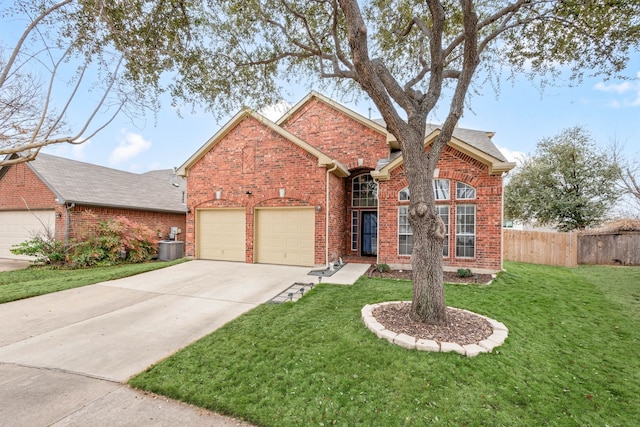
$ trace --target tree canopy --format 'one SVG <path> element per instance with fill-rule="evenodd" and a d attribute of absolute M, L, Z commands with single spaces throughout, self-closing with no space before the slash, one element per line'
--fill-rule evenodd
<path fill-rule="evenodd" d="M 445 226 L 437 215 L 431 180 L 438 160 L 464 110 L 465 100 L 476 76 L 487 75 L 503 66 L 520 72 L 549 75 L 568 69 L 575 80 L 587 73 L 614 76 L 624 69 L 630 49 L 636 49 L 640 36 L 640 1 L 506 0 L 311 0 L 182 0 L 138 1 L 88 4 L 119 36 L 113 42 L 125 55 L 130 76 L 137 82 L 157 85 L 163 72 L 170 69 L 175 76 L 168 88 L 176 99 L 202 102 L 213 110 L 226 112 L 247 105 L 257 108 L 278 101 L 291 82 L 332 87 L 335 92 L 369 96 L 402 148 L 411 200 L 407 216 L 414 234 L 412 279 L 414 287 L 411 315 L 414 319 L 441 324 L 446 318 L 441 257 Z M 436 140 L 425 150 L 424 141 L 428 116 L 441 104 L 447 112 Z"/>
<path fill-rule="evenodd" d="M 535 154 L 526 160 L 510 179 L 505 189 L 504 199 L 505 203 L 504 210 L 506 219 L 520 220 L 526 222 L 534 222 L 539 225 L 550 225 L 562 231 L 577 230 L 599 224 L 609 213 L 621 194 L 616 184 L 620 173 L 619 167 L 611 156 L 595 148 L 595 143 L 587 131 L 579 126 L 564 130 L 556 136 L 541 140 L 538 144 Z"/>
<path fill-rule="evenodd" d="M 637 48 L 640 37 L 640 0 L 316 0 L 140 0 L 118 1 L 88 0 L 78 3 L 80 13 L 73 16 L 81 34 L 99 41 L 98 46 L 112 45 L 123 54 L 128 78 L 134 89 L 161 88 L 167 72 L 171 78 L 167 88 L 176 100 L 203 103 L 220 116 L 245 105 L 257 108 L 279 101 L 290 83 L 327 86 L 339 94 L 367 95 L 375 104 L 384 121 L 401 146 L 411 199 L 407 217 L 414 233 L 413 271 L 414 292 L 411 315 L 415 319 L 441 324 L 446 319 L 442 272 L 444 226 L 436 211 L 431 179 L 441 154 L 463 113 L 465 100 L 476 76 L 487 75 L 501 67 L 536 74 L 550 75 L 568 69 L 575 80 L 588 73 L 612 76 L 623 71 L 630 50 Z M 439 104 L 447 111 L 439 133 L 427 151 L 424 147 L 427 119 Z"/>
<path fill-rule="evenodd" d="M 0 165 L 9 165 L 34 159 L 44 146 L 63 143 L 81 144 L 108 125 L 119 113 L 124 112 L 133 117 L 145 108 L 156 105 L 151 93 L 157 88 L 152 85 L 142 85 L 134 79 L 124 79 L 123 54 L 114 49 L 113 39 L 118 37 L 117 30 L 109 29 L 94 11 L 89 11 L 86 3 L 69 0 L 14 0 L 10 5 L 0 4 L 0 17 L 4 29 L 0 43 Z"/>

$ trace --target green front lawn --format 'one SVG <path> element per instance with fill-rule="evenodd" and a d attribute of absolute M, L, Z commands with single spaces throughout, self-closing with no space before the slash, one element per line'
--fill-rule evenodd
<path fill-rule="evenodd" d="M 26 269 L 4 272 L 0 272 L 0 303 L 8 302 L 59 291 L 126 277 L 165 267 L 186 261 L 186 259 L 176 260 L 177 261 L 165 262 L 158 261 L 135 264 L 127 264 L 108 267 L 102 267 L 82 269 L 55 269 L 48 267 L 41 267 L 33 266 Z"/>
<path fill-rule="evenodd" d="M 366 303 L 410 299 L 411 289 L 409 282 L 362 278 L 353 286 L 320 285 L 297 303 L 262 305 L 129 381 L 134 386 L 240 418 L 262 426 L 402 426 L 406 425 L 487 426 L 636 426 L 640 417 L 640 337 L 638 296 L 640 292 L 640 268 L 593 267 L 572 269 L 510 263 L 493 285 L 446 285 L 447 305 L 465 308 L 503 322 L 510 330 L 507 342 L 492 353 L 469 358 L 456 354 L 409 351 L 380 340 L 363 326 L 359 312 Z M 628 303 L 625 295 L 635 295 L 636 303 Z"/>

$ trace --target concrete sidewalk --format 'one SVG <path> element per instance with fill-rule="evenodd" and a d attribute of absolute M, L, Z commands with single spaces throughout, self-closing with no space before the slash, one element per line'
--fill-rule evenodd
<path fill-rule="evenodd" d="M 237 421 L 160 397 L 138 392 L 122 384 L 129 378 L 211 332 L 243 313 L 268 300 L 294 283 L 318 281 L 316 277 L 308 276 L 309 268 L 206 261 L 193 261 L 140 275 L 0 305 L 0 407 L 0 418 L 3 424 L 15 426 L 84 425 L 185 425 L 220 426 L 243 425 Z M 350 284 L 366 271 L 367 265 L 349 264 L 322 282 Z"/>

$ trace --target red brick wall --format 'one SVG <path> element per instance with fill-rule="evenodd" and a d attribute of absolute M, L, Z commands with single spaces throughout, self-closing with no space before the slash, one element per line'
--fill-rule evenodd
<path fill-rule="evenodd" d="M 185 251 L 188 256 L 195 256 L 195 214 L 197 208 L 224 207 L 244 207 L 247 213 L 246 253 L 246 262 L 253 263 L 253 211 L 255 207 L 296 206 L 322 206 L 322 211 L 315 215 L 316 244 L 314 262 L 318 264 L 325 264 L 325 204 L 326 168 L 318 166 L 318 159 L 257 121 L 251 117 L 247 117 L 232 130 L 206 154 L 188 171 L 187 188 L 187 202 L 191 212 L 187 216 Z M 279 188 L 285 188 L 285 198 L 279 198 Z M 216 200 L 216 191 L 221 191 L 221 198 Z M 247 195 L 247 190 L 253 194 Z"/>
<path fill-rule="evenodd" d="M 124 216 L 130 220 L 147 226 L 153 231 L 157 233 L 162 233 L 162 238 L 167 240 L 171 227 L 177 227 L 182 230 L 182 234 L 178 234 L 178 240 L 184 240 L 186 225 L 186 214 L 153 212 L 127 209 L 111 208 L 76 205 L 70 210 L 69 235 L 70 239 L 76 239 L 85 231 L 93 225 L 100 222 L 110 220 L 120 216 Z M 65 217 L 64 208 L 60 207 L 62 215 L 56 221 L 57 239 L 65 239 Z"/>
<path fill-rule="evenodd" d="M 342 162 L 349 170 L 359 168 L 358 159 L 363 159 L 363 167 L 374 169 L 379 159 L 388 157 L 389 150 L 385 135 L 381 134 L 340 112 L 329 105 L 316 99 L 312 99 L 295 113 L 281 126 L 327 155 Z"/>
<path fill-rule="evenodd" d="M 346 243 L 347 241 L 345 237 L 349 235 L 349 220 L 347 216 L 347 211 L 345 203 L 347 199 L 345 183 L 346 179 L 340 178 L 330 174 L 329 193 L 329 206 L 330 213 L 329 222 L 329 247 L 328 262 L 336 262 L 339 257 L 343 257 L 348 253 Z"/>
<path fill-rule="evenodd" d="M 28 165 L 23 163 L 10 166 L 5 175 L 0 180 L 0 210 L 50 209 L 52 209 L 56 206 L 55 195 L 37 176 Z"/>
<path fill-rule="evenodd" d="M 450 200 L 436 202 L 450 205 L 449 230 L 449 256 L 443 259 L 443 266 L 459 268 L 475 268 L 495 270 L 501 269 L 502 193 L 502 178 L 498 175 L 489 175 L 487 166 L 465 155 L 450 147 L 446 147 L 438 164 L 439 172 L 438 179 L 450 179 Z M 404 167 L 400 166 L 392 172 L 392 179 L 380 183 L 379 201 L 380 205 L 379 230 L 380 245 L 379 254 L 379 262 L 389 264 L 410 264 L 410 256 L 398 255 L 398 206 L 409 202 L 398 202 L 398 192 L 407 185 Z M 474 204 L 476 208 L 476 250 L 474 258 L 456 258 L 455 250 L 456 204 Z M 476 190 L 476 200 L 455 200 L 455 186 L 457 181 L 473 186 Z"/>

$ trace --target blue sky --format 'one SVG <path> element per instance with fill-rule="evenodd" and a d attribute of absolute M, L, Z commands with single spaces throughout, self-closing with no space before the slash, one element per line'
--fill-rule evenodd
<path fill-rule="evenodd" d="M 635 52 L 624 74 L 637 80 L 614 80 L 605 82 L 597 78 L 587 79 L 577 86 L 569 87 L 561 81 L 542 90 L 520 75 L 515 82 L 501 82 L 501 90 L 497 93 L 492 89 L 483 90 L 472 98 L 459 126 L 495 132 L 494 141 L 507 157 L 512 159 L 523 153 L 531 153 L 540 139 L 555 135 L 565 128 L 580 125 L 589 130 L 599 146 L 606 147 L 614 137 L 624 143 L 626 156 L 640 158 L 640 53 Z M 229 112 L 228 117 L 218 122 L 202 110 L 190 115 L 189 107 L 184 108 L 182 119 L 170 105 L 170 100 L 166 99 L 156 121 L 151 116 L 134 124 L 126 117 L 121 117 L 85 144 L 78 146 L 62 146 L 47 148 L 49 153 L 115 168 L 136 172 L 179 166 L 237 112 Z M 344 104 L 367 117 L 371 107 L 373 119 L 379 117 L 372 103 L 365 101 Z M 306 89 L 299 89 L 284 101 L 294 104 L 306 95 Z M 444 117 L 437 114 L 430 119 L 435 123 L 441 122 Z"/>
<path fill-rule="evenodd" d="M 459 126 L 495 132 L 494 142 L 508 158 L 514 158 L 519 154 L 532 152 L 540 139 L 558 134 L 562 129 L 579 125 L 589 130 L 599 146 L 606 147 L 614 137 L 624 143 L 626 155 L 640 159 L 640 52 L 634 52 L 624 75 L 634 80 L 615 80 L 604 82 L 597 78 L 587 79 L 578 85 L 571 87 L 559 81 L 541 91 L 524 76 L 518 76 L 514 82 L 500 81 L 501 90 L 497 93 L 491 88 L 482 88 L 470 100 Z M 191 114 L 190 106 L 183 107 L 181 118 L 171 106 L 171 99 L 164 99 L 156 120 L 152 115 L 132 121 L 124 115 L 119 116 L 115 121 L 85 144 L 52 146 L 46 149 L 48 153 L 124 170 L 138 172 L 179 166 L 226 123 L 237 111 L 229 111 L 225 119 L 217 121 L 203 110 Z M 0 44 L 11 47 L 25 26 L 21 21 L 5 21 L 0 28 Z M 372 103 L 365 100 L 358 103 L 343 103 L 348 107 L 366 116 L 379 117 Z M 307 89 L 298 89 L 294 86 L 286 102 L 294 104 L 307 95 Z M 77 119 L 80 124 L 92 107 L 89 101 L 76 106 Z M 433 123 L 440 123 L 445 117 L 436 114 L 429 119 Z M 48 76 L 42 75 L 41 79 L 46 83 Z M 96 96 L 95 92 L 85 97 Z"/>

